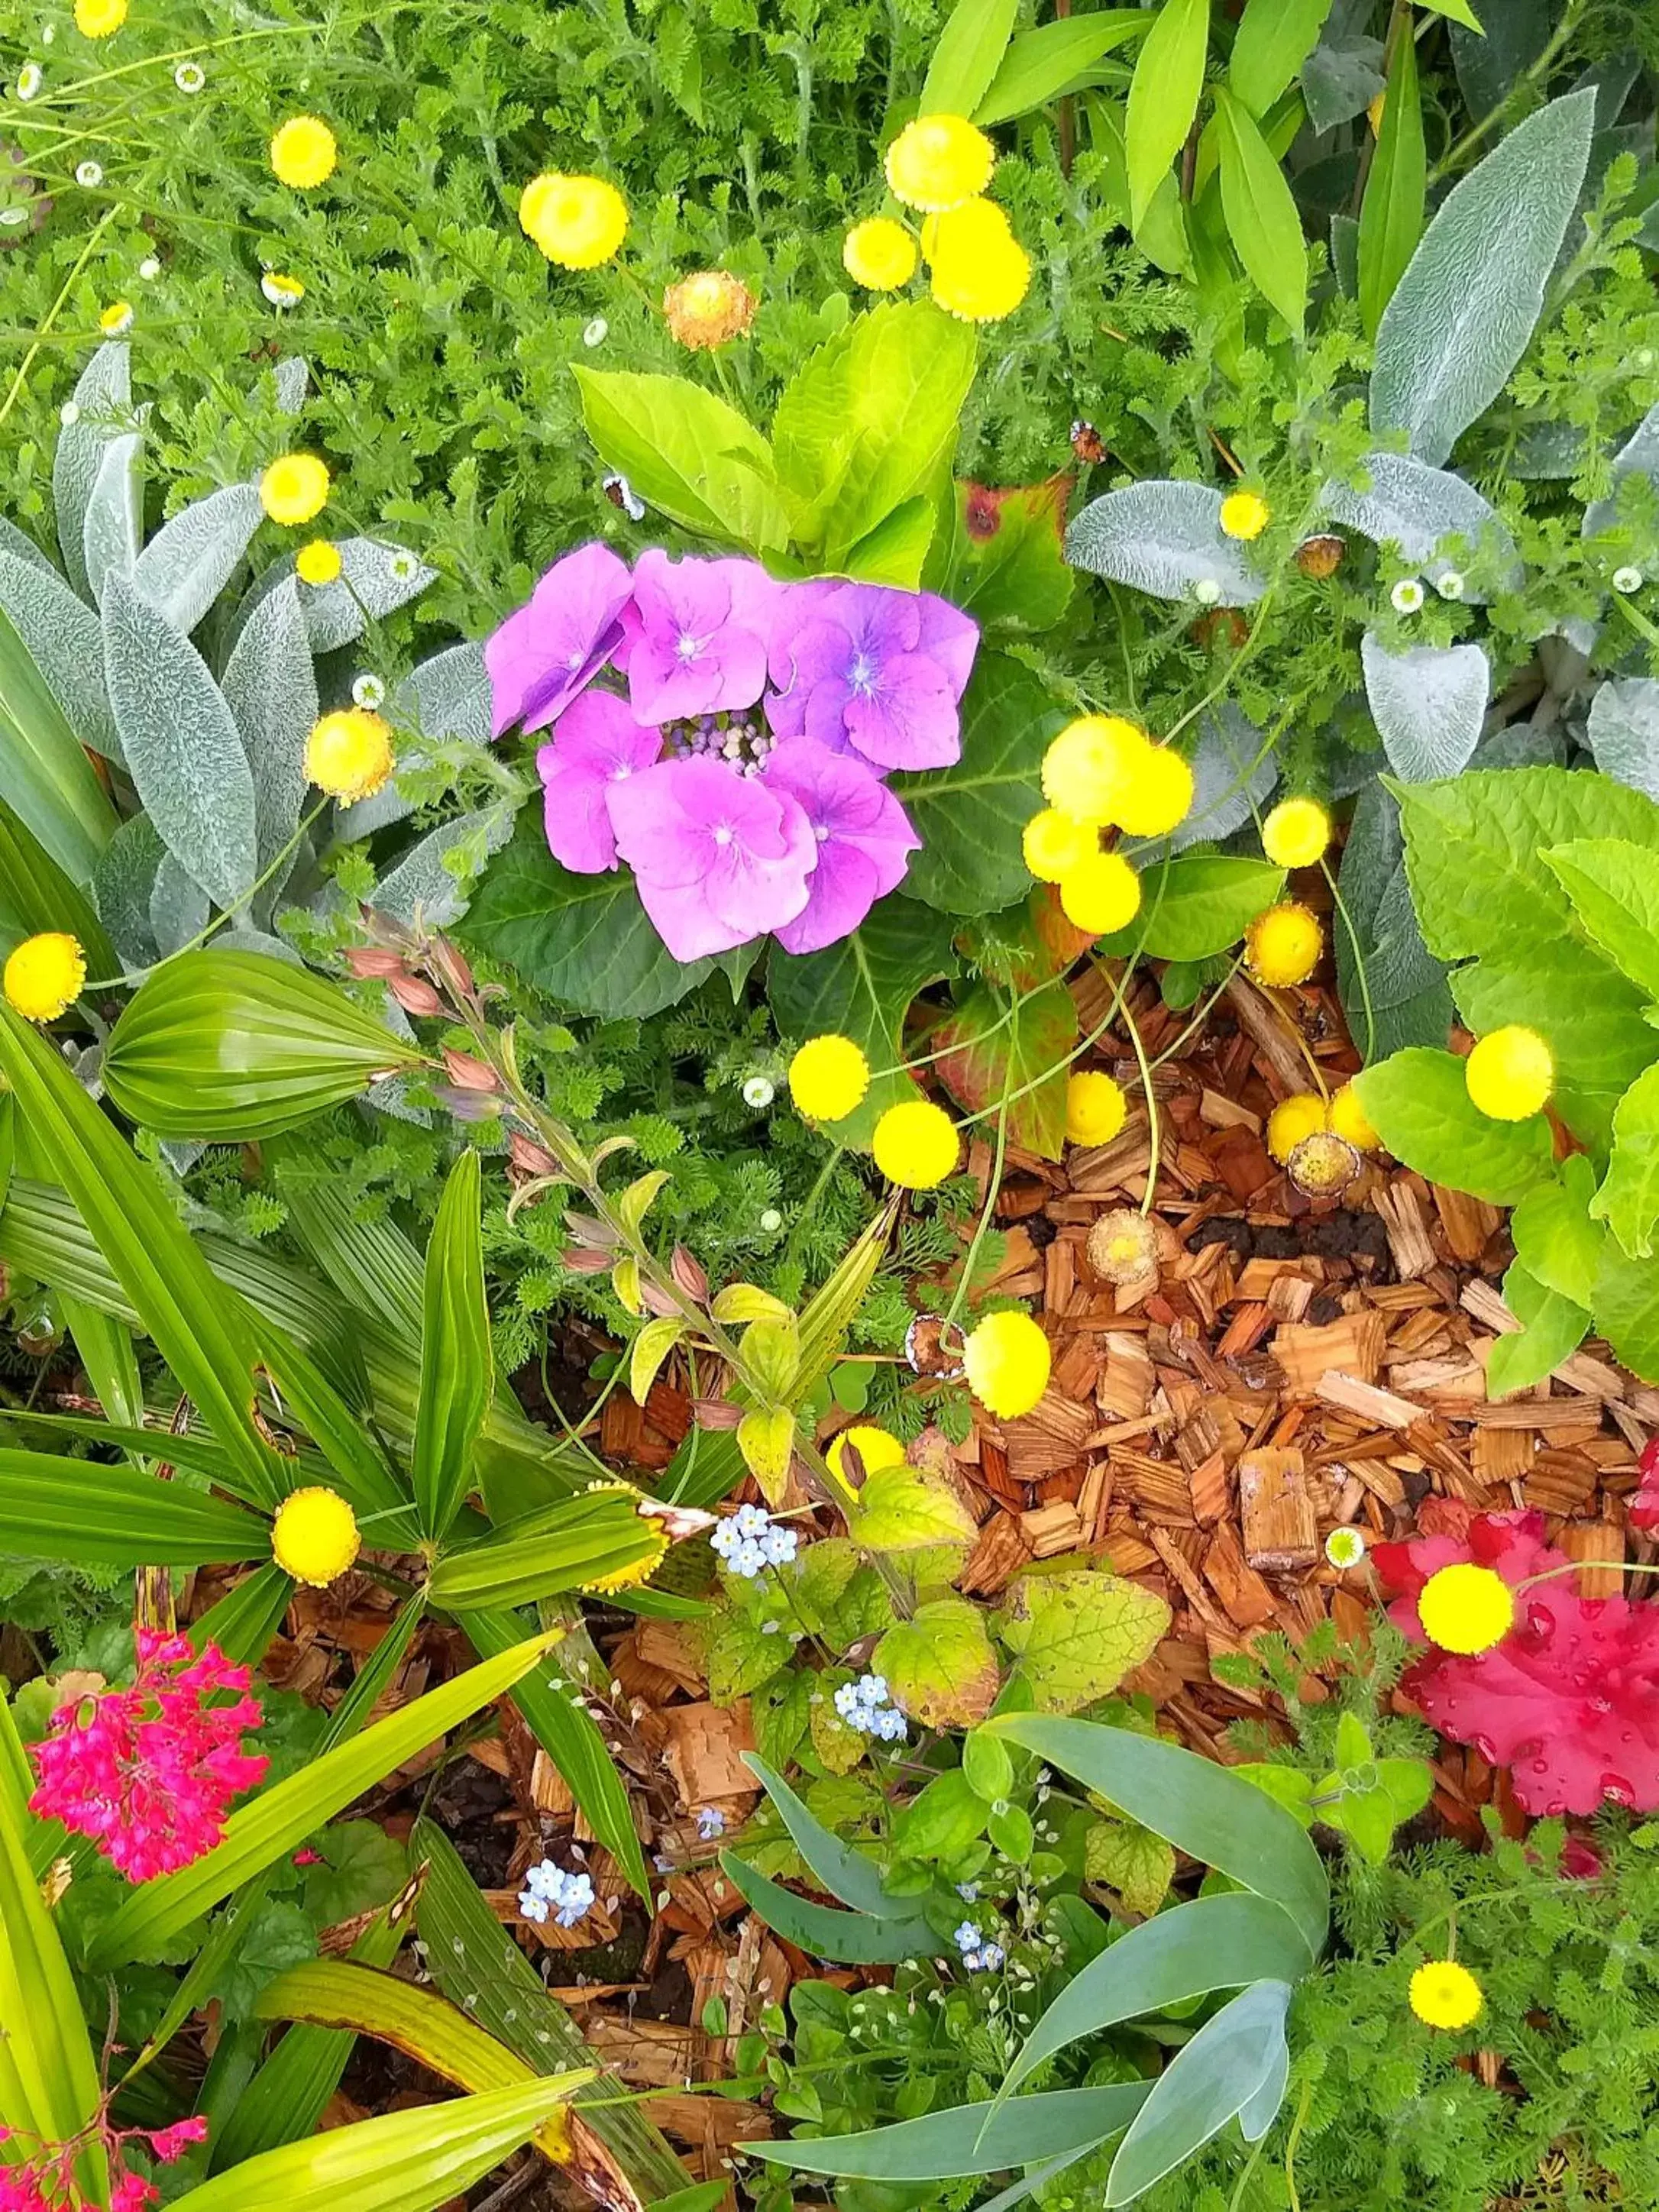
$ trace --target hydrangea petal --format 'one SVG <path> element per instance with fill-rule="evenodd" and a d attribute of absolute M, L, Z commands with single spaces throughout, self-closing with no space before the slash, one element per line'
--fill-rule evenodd
<path fill-rule="evenodd" d="M 544 825 L 549 848 L 563 866 L 579 873 L 600 872 L 617 865 L 617 844 L 609 807 L 611 793 L 623 782 L 649 769 L 661 751 L 661 732 L 638 725 L 623 699 L 603 691 L 586 693 L 568 709 L 552 741 L 538 750 L 537 765 L 544 789 Z"/>
<path fill-rule="evenodd" d="M 527 605 L 508 617 L 485 643 L 484 658 L 492 688 L 492 735 L 497 736 L 517 721 L 532 732 L 552 723 L 590 683 L 623 638 L 622 618 L 633 587 L 627 567 L 611 550 L 596 540 L 566 555 L 543 575 Z"/>

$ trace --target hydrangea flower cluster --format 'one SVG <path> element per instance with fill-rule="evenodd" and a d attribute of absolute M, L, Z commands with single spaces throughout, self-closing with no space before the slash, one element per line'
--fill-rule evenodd
<path fill-rule="evenodd" d="M 88 2203 L 76 2180 L 76 2167 L 94 2144 L 101 2148 L 109 2164 L 109 2212 L 144 2212 L 161 2200 L 157 2185 L 125 2166 L 125 2148 L 130 2142 L 143 2142 L 160 2163 L 178 2163 L 189 2148 L 207 2140 L 209 2122 L 198 2114 L 155 2130 L 112 2129 L 103 2108 L 79 2135 L 63 2142 L 44 2142 L 19 2130 L 0 2128 L 0 2144 L 33 2147 L 15 2162 L 0 2168 L 0 2212 L 83 2212 Z"/>
<path fill-rule="evenodd" d="M 965 1920 L 953 1933 L 953 1939 L 957 1945 L 964 1968 L 969 1972 L 995 1971 L 1002 1966 L 1006 1959 L 1005 1948 L 994 1941 L 986 1942 L 978 1925 Z"/>
<path fill-rule="evenodd" d="M 748 1503 L 719 1522 L 710 1534 L 711 1546 L 729 1572 L 746 1579 L 755 1579 L 767 1565 L 779 1566 L 793 1561 L 798 1552 L 798 1535 L 793 1529 L 775 1522 L 763 1508 Z"/>
<path fill-rule="evenodd" d="M 884 780 L 890 772 L 945 767 L 960 757 L 959 704 L 977 652 L 978 625 L 938 596 L 833 579 L 779 583 L 750 560 L 671 558 L 653 548 L 629 568 L 608 546 L 592 542 L 562 557 L 486 644 L 496 736 L 514 725 L 554 732 L 538 753 L 549 848 L 573 872 L 595 873 L 628 864 L 649 918 L 675 958 L 690 961 L 725 951 L 769 932 L 789 953 L 813 952 L 848 935 L 903 877 L 921 840 Z M 592 688 L 608 668 L 626 689 Z"/>
<path fill-rule="evenodd" d="M 878 1674 L 867 1673 L 837 1688 L 833 1698 L 836 1711 L 849 1728 L 883 1741 L 904 1741 L 908 1727 L 904 1714 L 890 1702 L 887 1680 Z"/>
<path fill-rule="evenodd" d="M 30 1809 L 96 1840 L 106 1857 L 131 1881 L 147 1880 L 187 1866 L 220 1842 L 229 1802 L 262 1779 L 269 1761 L 240 1747 L 244 1731 L 260 1726 L 262 1708 L 249 1694 L 248 1668 L 232 1665 L 212 1643 L 198 1656 L 187 1638 L 140 1627 L 135 1631 L 137 1668 L 132 1686 L 68 1701 L 54 1713 L 52 1733 L 32 1751 L 38 1781 Z M 230 1704 L 213 1702 L 228 1692 Z"/>
<path fill-rule="evenodd" d="M 547 1857 L 526 1871 L 524 1888 L 518 1899 L 520 1912 L 526 1918 L 544 1925 L 551 1916 L 562 1928 L 572 1928 L 591 1911 L 596 1900 L 591 1876 L 586 1872 L 571 1873 Z"/>

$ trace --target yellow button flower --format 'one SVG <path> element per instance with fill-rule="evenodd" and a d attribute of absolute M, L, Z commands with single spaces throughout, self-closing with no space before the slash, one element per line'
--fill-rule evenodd
<path fill-rule="evenodd" d="M 369 797 L 382 788 L 393 771 L 393 755 L 390 726 L 380 715 L 368 710 L 355 708 L 325 714 L 314 725 L 305 744 L 304 766 L 307 781 L 342 804 L 352 804 Z"/>
<path fill-rule="evenodd" d="M 981 196 L 968 199 L 957 207 L 927 216 L 921 228 L 921 257 L 931 266 L 939 262 L 970 262 L 1015 243 L 1007 214 L 999 204 Z"/>
<path fill-rule="evenodd" d="M 932 270 L 931 294 L 935 304 L 957 319 L 967 322 L 999 321 L 1012 314 L 1023 301 L 1030 285 L 1031 269 L 1029 257 L 1018 243 L 1012 240 L 977 259 L 964 257 L 935 259 Z"/>
<path fill-rule="evenodd" d="M 903 1445 L 888 1432 L 872 1425 L 854 1425 L 833 1437 L 824 1455 L 832 1474 L 844 1484 L 851 1481 L 845 1463 L 845 1450 L 849 1446 L 858 1453 L 866 1477 L 884 1468 L 902 1464 L 906 1455 Z"/>
<path fill-rule="evenodd" d="M 362 1545 L 355 1515 L 349 1504 L 331 1488 L 315 1486 L 292 1492 L 278 1508 L 272 1522 L 272 1552 L 276 1565 L 296 1581 L 320 1589 L 333 1582 L 354 1564 Z"/>
<path fill-rule="evenodd" d="M 278 180 L 295 190 L 311 190 L 323 184 L 334 172 L 337 161 L 337 144 L 330 125 L 316 117 L 301 114 L 288 120 L 274 133 L 270 148 L 270 166 Z"/>
<path fill-rule="evenodd" d="M 811 1120 L 832 1122 L 843 1119 L 859 1107 L 868 1090 L 872 1073 L 865 1053 L 854 1042 L 841 1035 L 823 1034 L 805 1042 L 791 1060 L 787 1079 L 792 1098 L 799 1112 Z"/>
<path fill-rule="evenodd" d="M 1305 1139 L 1327 1128 L 1327 1110 L 1324 1100 L 1314 1092 L 1295 1094 L 1273 1107 L 1267 1124 L 1266 1142 L 1270 1156 L 1280 1164 L 1287 1164 L 1292 1153 Z"/>
<path fill-rule="evenodd" d="M 629 210 L 622 193 L 607 180 L 587 174 L 567 174 L 555 172 L 538 175 L 523 189 L 519 213 L 521 228 L 552 263 L 574 270 L 594 268 L 611 259 L 621 247 L 629 226 Z"/>
<path fill-rule="evenodd" d="M 1304 982 L 1317 965 L 1322 949 L 1322 933 L 1317 917 L 1305 906 L 1295 902 L 1285 902 L 1264 910 L 1249 923 L 1245 933 L 1245 956 L 1248 967 L 1259 981 L 1272 986 L 1286 987 Z"/>
<path fill-rule="evenodd" d="M 963 1358 L 967 1379 L 972 1393 L 997 1419 L 1017 1419 L 1034 1409 L 1047 1389 L 1052 1368 L 1049 1342 L 1041 1327 L 1025 1312 L 1013 1310 L 987 1316 L 965 1339 Z"/>
<path fill-rule="evenodd" d="M 1139 878 L 1127 861 L 1117 853 L 1100 853 L 1062 877 L 1059 887 L 1062 911 L 1073 926 L 1091 935 L 1109 934 L 1128 925 L 1142 903 Z"/>
<path fill-rule="evenodd" d="M 1515 1598 L 1509 1584 L 1492 1570 L 1469 1561 L 1447 1565 L 1429 1577 L 1418 1597 L 1418 1613 L 1426 1638 L 1441 1649 L 1465 1656 L 1483 1653 L 1499 1644 L 1515 1624 Z"/>
<path fill-rule="evenodd" d="M 284 454 L 268 465 L 260 477 L 259 494 L 264 512 L 273 520 L 286 526 L 296 526 L 313 520 L 326 503 L 330 484 L 330 473 L 325 463 L 315 455 L 301 453 Z"/>
<path fill-rule="evenodd" d="M 67 933 L 50 932 L 31 935 L 16 946 L 5 962 L 3 990 L 9 1005 L 27 1020 L 45 1024 L 58 1018 L 79 997 L 87 975 L 84 955 L 77 939 Z"/>
<path fill-rule="evenodd" d="M 1459 2030 L 1474 2023 L 1483 2008 L 1483 1994 L 1477 1980 L 1466 1968 L 1452 1960 L 1427 1961 L 1413 1972 L 1409 1987 L 1409 2003 L 1416 2016 L 1430 2027 L 1445 2030 Z"/>
<path fill-rule="evenodd" d="M 1028 820 L 1022 835 L 1023 856 L 1029 872 L 1040 881 L 1054 883 L 1099 851 L 1099 832 L 1094 825 L 1076 820 L 1054 808 L 1046 808 Z"/>
<path fill-rule="evenodd" d="M 1331 838 L 1331 820 L 1325 808 L 1313 799 L 1295 796 L 1280 801 L 1271 810 L 1263 824 L 1262 841 L 1264 854 L 1274 865 L 1289 869 L 1313 866 L 1324 855 Z"/>
<path fill-rule="evenodd" d="M 1132 836 L 1162 836 L 1179 825 L 1191 811 L 1194 789 L 1193 772 L 1184 757 L 1170 746 L 1147 746 L 1132 769 L 1125 792 L 1118 802 L 1115 817 L 1118 825 Z"/>
<path fill-rule="evenodd" d="M 874 217 L 854 226 L 847 234 L 842 246 L 842 264 L 853 281 L 866 289 L 884 293 L 902 288 L 915 274 L 918 258 L 916 241 L 906 226 L 890 217 Z"/>
<path fill-rule="evenodd" d="M 758 307 L 755 296 L 738 278 L 724 270 L 697 271 L 665 289 L 662 308 L 672 336 L 690 350 L 712 349 L 749 331 Z"/>
<path fill-rule="evenodd" d="M 1249 490 L 1237 490 L 1228 495 L 1222 501 L 1219 512 L 1220 528 L 1224 535 L 1237 540 L 1250 541 L 1260 536 L 1270 520 L 1270 509 L 1267 501 L 1257 493 Z"/>
<path fill-rule="evenodd" d="M 1085 715 L 1066 725 L 1048 745 L 1042 766 L 1042 787 L 1052 807 L 1078 821 L 1099 825 L 1117 821 L 1116 810 L 1149 746 L 1146 734 L 1132 722 L 1114 715 Z"/>
<path fill-rule="evenodd" d="M 310 541 L 300 549 L 295 557 L 295 570 L 301 580 L 312 586 L 323 586 L 336 580 L 341 574 L 343 563 L 339 548 L 329 540 L 319 538 Z"/>
<path fill-rule="evenodd" d="M 1539 1111 L 1547 1101 L 1553 1087 L 1553 1059 L 1547 1043 L 1535 1031 L 1516 1024 L 1496 1030 L 1477 1042 L 1465 1062 L 1465 1081 L 1469 1097 L 1481 1114 L 1502 1121 L 1522 1121 Z"/>
<path fill-rule="evenodd" d="M 1332 1131 L 1364 1154 L 1380 1150 L 1382 1139 L 1365 1114 L 1352 1082 L 1345 1083 L 1331 1097 L 1328 1122 Z"/>
<path fill-rule="evenodd" d="M 120 29 L 129 15 L 129 0 L 75 0 L 74 18 L 76 29 L 87 39 L 95 40 L 109 37 Z"/>
<path fill-rule="evenodd" d="M 936 1187 L 956 1170 L 960 1150 L 958 1133 L 949 1115 L 932 1102 L 916 1098 L 890 1107 L 880 1115 L 873 1133 L 872 1147 L 877 1169 L 890 1181 L 903 1188 L 920 1190 Z"/>
<path fill-rule="evenodd" d="M 1121 1087 L 1105 1073 L 1093 1070 L 1073 1073 L 1068 1078 L 1066 1106 L 1065 1135 L 1069 1142 L 1097 1146 L 1109 1142 L 1123 1128 L 1127 1115 L 1127 1103 Z"/>
<path fill-rule="evenodd" d="M 889 186 L 901 203 L 929 212 L 948 210 L 981 192 L 989 180 L 996 155 L 991 139 L 965 118 L 944 113 L 916 118 L 896 136 L 887 150 L 884 167 Z"/>

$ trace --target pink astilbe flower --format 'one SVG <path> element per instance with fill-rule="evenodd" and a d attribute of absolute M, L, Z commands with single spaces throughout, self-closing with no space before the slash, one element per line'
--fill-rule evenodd
<path fill-rule="evenodd" d="M 1515 1626 L 1498 1644 L 1475 1656 L 1431 1650 L 1409 1668 L 1401 1685 L 1442 1734 L 1473 1746 L 1485 1760 L 1511 1768 L 1516 1802 L 1531 1814 L 1590 1814 L 1606 1800 L 1647 1812 L 1659 1808 L 1659 1605 L 1632 1603 L 1622 1596 L 1588 1601 L 1564 1577 L 1520 1589 L 1528 1578 L 1569 1564 L 1565 1555 L 1545 1542 L 1543 1516 L 1535 1510 L 1474 1516 L 1463 1537 L 1439 1534 L 1376 1546 L 1371 1554 L 1384 1581 L 1402 1593 L 1389 1608 L 1389 1620 L 1414 1639 L 1424 1639 L 1416 1601 L 1430 1576 L 1451 1565 L 1468 1562 L 1489 1568 L 1517 1591 Z"/>
<path fill-rule="evenodd" d="M 247 1692 L 251 1676 L 210 1643 L 198 1656 L 186 1638 L 136 1629 L 137 1671 L 131 1686 L 69 1700 L 54 1713 L 52 1734 L 32 1749 L 39 1784 L 30 1800 L 31 1809 L 98 1842 L 106 1856 L 131 1880 L 143 1881 L 187 1866 L 220 1841 L 229 1802 L 263 1778 L 269 1760 L 240 1747 L 243 1733 L 261 1724 L 261 1708 Z M 230 1692 L 232 1703 L 212 1702 Z"/>
<path fill-rule="evenodd" d="M 91 2152 L 101 2151 L 108 2165 L 110 2212 L 143 2212 L 160 2201 L 157 2185 L 125 2164 L 128 2145 L 142 2142 L 161 2164 L 174 2164 L 192 2147 L 207 2141 L 210 2123 L 199 2114 L 155 2130 L 115 2129 L 109 2124 L 107 2098 L 79 2135 L 63 2142 L 46 2142 L 15 2130 L 0 2130 L 0 2141 L 16 2147 L 33 2146 L 19 2161 L 0 2168 L 0 2212 L 89 2212 L 91 2202 L 82 2188 L 77 2172 Z"/>

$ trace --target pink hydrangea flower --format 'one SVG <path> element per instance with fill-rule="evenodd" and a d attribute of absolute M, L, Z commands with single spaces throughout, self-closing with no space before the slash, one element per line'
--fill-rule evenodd
<path fill-rule="evenodd" d="M 623 638 L 622 617 L 633 588 L 627 566 L 608 547 L 594 541 L 562 557 L 541 578 L 529 603 L 507 618 L 485 643 L 484 658 L 492 688 L 492 733 L 497 736 L 518 720 L 531 732 L 553 722 L 603 667 Z"/>
<path fill-rule="evenodd" d="M 921 842 L 898 800 L 863 762 L 800 737 L 781 741 L 775 748 L 762 775 L 767 788 L 790 795 L 804 810 L 817 845 L 817 864 L 808 881 L 808 902 L 799 915 L 773 931 L 788 953 L 810 953 L 837 941 L 859 927 L 877 899 L 896 887 Z"/>
<path fill-rule="evenodd" d="M 637 720 L 657 723 L 750 707 L 759 699 L 766 680 L 770 638 L 786 591 L 752 561 L 687 557 L 676 562 L 657 548 L 642 553 L 635 567 L 626 641 L 617 662 L 626 668 L 630 701 Z"/>
<path fill-rule="evenodd" d="M 220 1841 L 229 1802 L 263 1778 L 269 1760 L 240 1748 L 243 1733 L 261 1724 L 261 1707 L 247 1692 L 251 1676 L 210 1643 L 198 1656 L 186 1638 L 136 1629 L 137 1670 L 132 1686 L 69 1701 L 54 1713 L 52 1733 L 32 1750 L 38 1783 L 30 1808 L 97 1841 L 106 1857 L 131 1880 L 147 1880 L 190 1864 Z M 229 1692 L 230 1704 L 213 1702 Z"/>
<path fill-rule="evenodd" d="M 769 674 L 775 689 L 766 710 L 778 736 L 805 735 L 836 750 L 852 750 L 880 769 L 918 770 L 951 764 L 960 757 L 959 703 L 972 669 L 980 633 L 972 619 L 939 597 L 868 584 L 823 582 L 796 586 L 791 620 L 773 631 Z"/>
<path fill-rule="evenodd" d="M 645 908 L 674 958 L 688 962 L 728 950 L 793 921 L 808 903 L 808 877 L 817 863 L 817 842 L 803 809 L 789 794 L 735 774 L 721 762 L 704 757 L 665 761 L 613 787 L 608 801 L 619 855 L 633 868 Z"/>
<path fill-rule="evenodd" d="M 599 872 L 616 866 L 617 842 L 608 802 L 616 786 L 655 763 L 663 747 L 660 729 L 641 726 L 623 698 L 602 690 L 590 690 L 574 702 L 562 717 L 552 741 L 538 750 L 537 765 L 544 789 L 544 826 L 549 848 L 563 866 L 578 873 Z"/>

